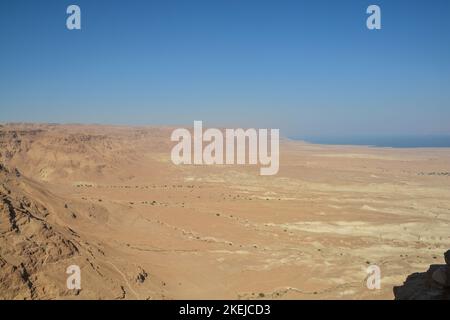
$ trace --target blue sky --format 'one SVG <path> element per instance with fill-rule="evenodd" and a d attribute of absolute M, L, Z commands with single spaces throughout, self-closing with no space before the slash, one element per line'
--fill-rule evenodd
<path fill-rule="evenodd" d="M 206 126 L 233 126 L 280 128 L 283 135 L 432 134 L 450 133 L 450 0 L 333 1 L 239 0 L 147 0 L 94 0 L 52 0 L 44 1 L 2 0 L 0 4 L 0 121 L 69 122 L 125 124 L 192 124 L 194 120 L 203 120 Z M 71 4 L 80 5 L 82 13 L 82 31 L 66 30 L 66 7 Z M 382 30 L 371 31 L 366 28 L 366 8 L 371 4 L 380 5 L 382 13 Z"/>

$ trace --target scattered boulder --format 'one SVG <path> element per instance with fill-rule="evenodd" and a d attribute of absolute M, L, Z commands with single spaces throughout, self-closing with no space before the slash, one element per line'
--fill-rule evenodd
<path fill-rule="evenodd" d="M 146 279 L 148 276 L 148 274 L 143 268 L 139 267 L 139 271 L 137 276 L 136 278 L 136 282 L 141 283 L 143 283 Z"/>

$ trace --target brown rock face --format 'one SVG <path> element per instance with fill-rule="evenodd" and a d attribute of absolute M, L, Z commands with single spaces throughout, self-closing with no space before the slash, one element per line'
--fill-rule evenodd
<path fill-rule="evenodd" d="M 450 287 L 450 267 L 446 265 L 440 267 L 435 271 L 433 272 L 432 277 L 433 280 L 440 285 L 444 287 Z"/>
<path fill-rule="evenodd" d="M 37 283 L 39 279 L 39 272 L 44 269 L 46 265 L 50 265 L 62 260 L 72 258 L 80 253 L 73 239 L 61 232 L 58 227 L 53 225 L 45 219 L 50 214 L 45 207 L 20 191 L 21 185 L 15 170 L 10 170 L 3 166 L 0 173 L 2 184 L 0 190 L 0 296 L 4 298 L 15 298 L 34 299 L 43 296 L 42 291 Z"/>
<path fill-rule="evenodd" d="M 396 299 L 399 300 L 450 300 L 450 266 L 446 264 L 444 265 L 431 265 L 427 272 L 423 273 L 415 273 L 409 276 L 408 277 L 402 286 L 394 287 L 393 291 Z M 445 254 L 446 262 L 448 257 L 448 250 Z"/>
<path fill-rule="evenodd" d="M 103 273 L 99 264 L 104 257 L 104 253 L 100 248 L 81 239 L 77 232 L 63 224 L 63 199 L 59 199 L 45 190 L 38 184 L 20 175 L 16 171 L 1 163 L 0 168 L 0 299 L 38 299 L 73 298 L 79 296 L 81 292 L 87 297 L 96 297 L 96 293 L 89 290 L 69 290 L 66 286 L 66 268 L 71 265 L 88 266 L 91 270 L 84 268 L 83 277 L 86 282 L 110 283 L 110 288 L 101 290 L 110 290 L 110 298 L 114 298 L 122 292 L 119 284 L 108 280 L 109 275 L 107 269 Z M 60 207 L 59 213 L 44 206 L 39 199 L 43 195 L 51 208 Z"/>
<path fill-rule="evenodd" d="M 436 281 L 431 278 L 435 271 L 442 267 L 439 265 L 432 265 L 427 272 L 421 273 L 415 273 L 408 276 L 406 280 L 402 286 L 395 286 L 393 289 L 394 295 L 396 300 L 450 300 L 450 292 L 436 282 Z"/>
<path fill-rule="evenodd" d="M 450 266 L 450 250 L 449 250 L 445 252 L 444 256 L 446 264 Z"/>

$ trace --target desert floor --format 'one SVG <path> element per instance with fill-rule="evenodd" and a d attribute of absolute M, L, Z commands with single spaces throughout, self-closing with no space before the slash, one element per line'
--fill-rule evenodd
<path fill-rule="evenodd" d="M 274 176 L 259 176 L 259 166 L 174 166 L 170 159 L 170 128 L 11 124 L 0 127 L 0 159 L 3 164 L 0 211 L 0 297 L 10 299 L 268 299 L 394 299 L 393 287 L 402 284 L 409 274 L 426 270 L 430 264 L 443 262 L 442 253 L 450 248 L 450 149 L 399 149 L 352 146 L 315 145 L 286 140 L 281 141 L 280 172 Z M 81 266 L 81 290 L 68 290 L 66 268 L 73 264 Z M 369 290 L 366 285 L 367 267 L 374 264 L 381 268 L 381 290 Z"/>

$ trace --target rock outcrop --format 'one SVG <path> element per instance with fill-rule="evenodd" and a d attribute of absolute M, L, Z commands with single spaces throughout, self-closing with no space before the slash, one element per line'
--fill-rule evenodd
<path fill-rule="evenodd" d="M 423 273 L 416 273 L 409 275 L 402 286 L 398 286 L 393 289 L 396 300 L 450 300 L 450 249 L 444 255 L 446 264 L 442 265 L 431 265 L 427 271 Z"/>
<path fill-rule="evenodd" d="M 0 169 L 0 278 L 0 298 L 16 298 L 31 299 L 38 298 L 42 294 L 35 285 L 39 280 L 39 271 L 43 270 L 45 265 L 50 265 L 56 262 L 78 255 L 79 251 L 75 241 L 60 231 L 58 226 L 51 223 L 46 219 L 49 214 L 49 210 L 24 192 L 21 192 L 21 185 L 20 176 L 17 169 L 11 169 L 1 164 Z"/>

